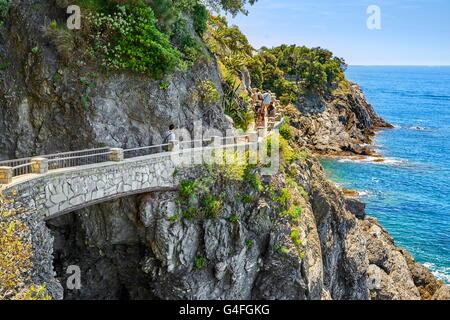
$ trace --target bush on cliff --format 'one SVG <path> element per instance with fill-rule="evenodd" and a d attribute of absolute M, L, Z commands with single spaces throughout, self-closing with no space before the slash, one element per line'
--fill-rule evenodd
<path fill-rule="evenodd" d="M 33 265 L 31 261 L 32 255 L 32 247 L 28 236 L 29 230 L 25 224 L 15 217 L 19 212 L 6 208 L 12 201 L 6 200 L 0 193 L 0 290 L 0 300 L 8 299 L 19 300 L 49 300 L 50 298 L 46 293 L 45 285 L 37 286 L 31 285 L 30 276 L 30 272 Z"/>
<path fill-rule="evenodd" d="M 3 26 L 4 22 L 3 20 L 7 17 L 9 11 L 10 5 L 9 1 L 7 0 L 0 0 L 0 28 Z"/>
<path fill-rule="evenodd" d="M 98 13 L 91 16 L 95 27 L 96 35 L 95 41 L 96 47 L 104 56 L 103 65 L 109 69 L 115 70 L 130 69 L 136 72 L 143 73 L 153 78 L 161 78 L 166 74 L 174 70 L 180 62 L 181 53 L 172 46 L 168 36 L 157 29 L 156 24 L 156 19 L 152 11 L 149 7 L 143 6 L 123 5 L 125 6 L 117 6 L 116 11 L 112 14 L 108 14 Z M 105 38 L 105 34 L 110 36 Z"/>

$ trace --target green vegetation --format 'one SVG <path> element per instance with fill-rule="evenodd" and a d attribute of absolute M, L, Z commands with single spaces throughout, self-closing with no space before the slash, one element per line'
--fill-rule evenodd
<path fill-rule="evenodd" d="M 301 158 L 304 160 L 306 160 L 308 156 L 308 152 L 305 148 L 304 150 L 300 151 L 299 156 Z"/>
<path fill-rule="evenodd" d="M 12 63 L 10 62 L 5 62 L 7 63 L 0 64 L 0 71 L 6 70 L 6 69 L 12 65 Z"/>
<path fill-rule="evenodd" d="M 293 139 L 293 134 L 290 125 L 286 124 L 284 124 L 280 126 L 279 131 L 280 134 L 284 139 L 289 140 Z"/>
<path fill-rule="evenodd" d="M 38 286 L 30 285 L 31 281 L 30 275 L 33 265 L 31 261 L 33 256 L 32 247 L 28 236 L 29 230 L 25 224 L 15 217 L 19 212 L 7 209 L 13 202 L 6 199 L 0 194 L 0 287 L 0 300 L 8 299 L 19 300 L 48 300 L 51 298 L 47 295 L 45 284 Z"/>
<path fill-rule="evenodd" d="M 193 22 L 195 31 L 200 35 L 202 35 L 206 32 L 207 28 L 208 14 L 206 7 L 200 4 L 196 4 L 193 8 Z"/>
<path fill-rule="evenodd" d="M 300 206 L 294 205 L 292 206 L 281 215 L 285 216 L 289 216 L 294 220 L 296 220 L 300 218 L 302 211 L 302 207 Z"/>
<path fill-rule="evenodd" d="M 182 216 L 187 219 L 214 219 L 218 218 L 223 206 L 222 195 L 216 196 L 210 193 L 210 187 L 213 181 L 209 179 L 199 179 L 195 180 L 182 181 L 178 189 L 180 196 L 178 202 L 181 206 Z"/>
<path fill-rule="evenodd" d="M 159 88 L 162 90 L 166 90 L 170 85 L 171 84 L 167 81 L 163 80 L 159 83 Z"/>
<path fill-rule="evenodd" d="M 206 259 L 203 257 L 197 257 L 194 262 L 194 268 L 195 270 L 199 270 L 205 267 L 206 263 Z"/>
<path fill-rule="evenodd" d="M 238 217 L 234 215 L 232 216 L 231 216 L 227 219 L 231 222 L 237 222 L 238 221 Z"/>
<path fill-rule="evenodd" d="M 173 221 L 178 221 L 180 219 L 180 215 L 178 214 L 175 215 L 171 217 L 166 217 L 164 218 L 168 221 L 175 222 Z"/>
<path fill-rule="evenodd" d="M 180 62 L 181 54 L 177 49 L 173 48 L 167 35 L 158 30 L 156 23 L 156 19 L 151 8 L 141 5 L 133 5 L 130 4 L 122 6 L 116 6 L 114 13 L 110 14 L 96 13 L 91 16 L 94 25 L 95 43 L 95 49 L 104 55 L 103 64 L 107 69 L 116 70 L 130 69 L 136 72 L 143 73 L 153 78 L 160 78 L 166 74 L 173 71 Z M 110 38 L 103 35 L 105 35 L 111 34 Z"/>
<path fill-rule="evenodd" d="M 303 244 L 301 240 L 300 239 L 300 232 L 298 228 L 293 228 L 291 234 L 291 239 L 295 246 L 296 247 L 299 258 L 302 259 L 304 258 L 304 255 L 301 247 Z"/>
<path fill-rule="evenodd" d="M 232 118 L 234 122 L 236 128 L 241 129 L 244 131 L 247 131 L 250 124 L 254 119 L 254 115 L 252 111 L 245 109 L 241 108 L 240 103 L 238 91 L 240 87 L 234 85 L 225 84 L 225 93 L 222 104 L 226 114 Z M 245 96 L 244 99 L 248 103 L 250 103 L 248 96 Z"/>
<path fill-rule="evenodd" d="M 209 48 L 214 54 L 218 61 L 222 77 L 224 81 L 231 89 L 240 84 L 240 73 L 243 67 L 247 65 L 251 61 L 254 49 L 249 43 L 246 37 L 237 26 L 229 26 L 225 17 L 219 16 L 214 16 L 210 15 L 208 22 L 208 33 L 205 40 Z"/>
<path fill-rule="evenodd" d="M 254 86 L 272 90 L 279 96 L 282 103 L 286 104 L 294 102 L 300 93 L 315 92 L 326 94 L 330 92 L 334 84 L 344 79 L 344 73 L 346 65 L 343 59 L 336 57 L 329 51 L 320 47 L 316 48 L 308 48 L 304 46 L 289 45 L 282 45 L 271 49 L 263 47 L 249 64 L 248 68 L 251 72 Z"/>
<path fill-rule="evenodd" d="M 217 218 L 222 208 L 222 202 L 220 199 L 216 199 L 210 195 L 206 195 L 202 201 L 202 203 L 204 207 L 203 211 L 206 218 L 213 219 Z"/>
<path fill-rule="evenodd" d="M 249 171 L 247 171 L 244 176 L 244 180 L 250 184 L 256 191 L 260 192 L 260 193 L 265 191 L 265 188 L 261 181 L 261 178 L 255 174 L 254 174 Z"/>
<path fill-rule="evenodd" d="M 199 183 L 195 180 L 191 180 L 193 181 L 181 181 L 179 188 L 179 192 L 181 197 L 186 198 L 190 198 L 191 195 L 196 191 L 200 189 Z"/>
<path fill-rule="evenodd" d="M 188 24 L 187 20 L 183 18 L 179 18 L 173 25 L 172 40 L 176 47 L 182 52 L 183 56 L 183 60 L 180 64 L 180 69 L 186 70 L 194 65 L 200 58 L 202 56 L 201 45 L 191 34 L 188 28 Z"/>
<path fill-rule="evenodd" d="M 254 202 L 255 200 L 255 198 L 251 196 L 247 195 L 243 197 L 242 196 L 242 201 L 244 204 L 248 204 Z"/>
<path fill-rule="evenodd" d="M 0 0 L 0 27 L 1 29 L 4 24 L 4 20 L 7 16 L 9 11 L 9 9 L 11 5 L 8 0 Z"/>
<path fill-rule="evenodd" d="M 217 87 L 215 83 L 209 80 L 204 80 L 199 83 L 197 87 L 193 92 L 194 98 L 204 104 L 212 104 L 217 103 L 220 99 L 220 95 L 218 91 Z"/>
<path fill-rule="evenodd" d="M 250 249 L 253 245 L 253 241 L 251 240 L 246 240 L 246 242 L 245 243 L 247 248 Z"/>
<path fill-rule="evenodd" d="M 78 59 L 77 66 L 83 66 L 90 62 L 96 64 L 99 60 L 102 66 L 111 71 L 128 70 L 144 74 L 157 80 L 176 70 L 184 71 L 198 63 L 203 57 L 208 59 L 204 44 L 198 39 L 207 32 L 208 12 L 203 1 L 197 0 L 74 0 L 74 4 L 78 5 L 82 8 L 83 18 L 82 30 L 76 33 L 72 32 L 64 25 L 59 26 L 54 20 L 48 25 L 46 34 L 50 39 L 57 49 L 63 63 L 72 64 Z M 234 14 L 245 11 L 243 7 L 245 3 L 253 4 L 256 0 L 207 0 L 206 4 L 220 10 Z M 8 0 L 0 0 L 0 25 L 8 12 L 9 4 Z M 187 22 L 192 20 L 192 26 Z"/>

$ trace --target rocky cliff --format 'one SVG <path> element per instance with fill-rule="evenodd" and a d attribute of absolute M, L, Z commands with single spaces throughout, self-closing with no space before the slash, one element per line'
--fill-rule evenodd
<path fill-rule="evenodd" d="M 209 80 L 215 83 L 221 94 L 221 82 L 214 60 L 202 61 L 187 72 L 175 72 L 166 79 L 168 86 L 161 87 L 161 80 L 152 80 L 147 77 L 124 71 L 111 73 L 101 72 L 89 66 L 63 63 L 54 46 L 45 31 L 51 21 L 57 21 L 64 24 L 67 17 L 64 9 L 57 8 L 53 1 L 41 0 L 22 0 L 10 8 L 9 17 L 0 32 L 0 125 L 0 159 L 16 158 L 33 154 L 42 154 L 104 146 L 117 147 L 137 147 L 160 143 L 162 134 L 172 123 L 181 128 L 192 130 L 194 121 L 201 120 L 205 130 L 211 127 L 219 129 L 229 128 L 230 124 L 225 118 L 219 104 L 209 104 L 205 106 L 200 102 L 192 99 L 192 91 L 202 80 Z"/>
<path fill-rule="evenodd" d="M 393 128 L 393 126 L 382 119 L 377 115 L 373 108 L 367 101 L 360 87 L 354 83 L 344 81 L 330 94 L 325 96 L 312 93 L 301 96 L 294 106 L 285 109 L 285 113 L 290 117 L 292 125 L 298 129 L 297 140 L 301 144 L 306 145 L 317 154 L 345 156 L 352 155 L 369 155 L 374 153 L 373 149 L 368 146 L 372 143 L 371 139 L 379 128 Z"/>
<path fill-rule="evenodd" d="M 302 155 L 283 167 L 277 175 L 260 178 L 258 168 L 237 178 L 228 176 L 233 167 L 223 171 L 200 167 L 179 172 L 187 183 L 199 183 L 187 199 L 182 190 L 156 192 L 98 205 L 47 222 L 55 241 L 41 223 L 32 237 L 45 237 L 50 247 L 53 242 L 55 272 L 63 287 L 65 299 L 412 299 L 449 298 L 448 287 L 439 282 L 404 250 L 395 247 L 394 242 L 376 220 L 365 216 L 364 205 L 356 200 L 346 199 L 334 185 L 326 180 L 320 162 L 298 146 L 307 147 L 317 154 L 367 154 L 372 151 L 359 144 L 368 144 L 377 127 L 390 127 L 375 114 L 356 84 L 337 89 L 331 97 L 303 96 L 295 108 L 284 109 L 296 134 L 291 142 L 292 153 Z M 188 71 L 172 73 L 168 87 L 155 80 L 129 72 L 104 73 L 84 67 L 68 68 L 62 65 L 54 46 L 42 30 L 52 20 L 65 21 L 65 11 L 55 7 L 53 1 L 22 0 L 10 9 L 9 16 L 0 34 L 0 159 L 102 146 L 135 147 L 157 143 L 170 122 L 191 130 L 194 121 L 201 120 L 205 128 L 225 129 L 231 125 L 218 104 L 204 105 L 189 98 L 193 89 L 202 80 L 214 81 L 221 95 L 221 81 L 214 59 L 201 62 Z M 82 291 L 71 291 L 64 287 L 68 265 L 79 265 L 82 270 Z M 60 297 L 62 289 L 52 286 L 53 296 Z M 34 270 L 48 276 L 53 270 Z M 185 202 L 194 203 L 195 213 Z"/>
<path fill-rule="evenodd" d="M 62 284 L 68 279 L 65 271 L 69 265 L 80 265 L 83 276 L 83 289 L 78 291 L 65 290 L 65 299 L 312 299 L 427 299 L 448 297 L 448 288 L 434 278 L 428 270 L 415 262 L 405 250 L 396 248 L 393 240 L 375 219 L 365 216 L 363 204 L 353 199 L 345 199 L 340 190 L 326 180 L 319 162 L 312 155 L 296 161 L 276 175 L 262 178 L 260 186 L 255 180 L 259 176 L 257 168 L 238 180 L 214 168 L 199 167 L 178 173 L 187 181 L 194 181 L 199 187 L 188 197 L 198 202 L 198 209 L 203 211 L 205 195 L 221 201 L 220 209 L 214 217 L 190 216 L 183 205 L 183 193 L 179 191 L 156 192 L 96 206 L 70 215 L 51 220 L 49 226 L 55 236 L 55 269 Z"/>

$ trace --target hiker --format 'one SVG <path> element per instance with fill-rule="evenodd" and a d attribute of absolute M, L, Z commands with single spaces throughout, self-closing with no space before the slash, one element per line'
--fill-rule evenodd
<path fill-rule="evenodd" d="M 247 104 L 243 97 L 241 95 L 239 98 L 239 108 L 242 110 L 247 110 Z"/>
<path fill-rule="evenodd" d="M 263 99 L 259 89 L 255 88 L 254 90 L 253 88 L 253 93 L 252 98 L 255 105 L 256 106 L 257 106 L 261 105 Z"/>
<path fill-rule="evenodd" d="M 163 144 L 169 144 L 168 146 L 164 146 L 164 151 L 172 151 L 172 149 L 173 145 L 169 143 L 176 141 L 176 137 L 174 131 L 175 127 L 172 123 L 169 127 L 169 130 L 164 133 L 164 137 Z"/>
<path fill-rule="evenodd" d="M 272 96 L 270 92 L 267 92 L 262 95 L 263 100 L 262 104 L 263 108 L 266 108 L 271 104 L 272 100 Z"/>
<path fill-rule="evenodd" d="M 274 114 L 275 106 L 274 108 L 274 104 L 275 103 L 271 102 L 268 108 L 268 114 L 269 116 L 273 116 Z"/>
<path fill-rule="evenodd" d="M 262 95 L 262 105 L 260 109 L 258 110 L 257 115 L 258 115 L 256 125 L 257 128 L 262 128 L 266 127 L 265 119 L 267 114 L 267 109 L 271 102 L 272 98 L 271 92 L 267 92 Z"/>

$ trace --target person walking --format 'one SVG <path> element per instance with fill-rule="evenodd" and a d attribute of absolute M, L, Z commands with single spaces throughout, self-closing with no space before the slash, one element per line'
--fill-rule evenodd
<path fill-rule="evenodd" d="M 239 107 L 241 111 L 243 111 L 247 110 L 247 104 L 244 98 L 245 97 L 240 96 L 239 99 Z"/>
<path fill-rule="evenodd" d="M 267 109 L 271 102 L 272 98 L 271 92 L 267 92 L 262 95 L 262 105 L 258 112 L 258 116 L 256 126 L 258 128 L 264 128 L 268 125 L 266 125 L 266 121 Z"/>
<path fill-rule="evenodd" d="M 164 137 L 163 144 L 169 144 L 168 146 L 164 146 L 164 151 L 172 151 L 173 146 L 174 145 L 170 144 L 176 140 L 176 137 L 174 131 L 175 127 L 172 123 L 170 126 L 169 124 L 169 130 L 164 133 Z"/>
<path fill-rule="evenodd" d="M 268 108 L 268 116 L 274 116 L 274 111 L 275 109 L 274 104 L 275 103 L 271 102 Z"/>

